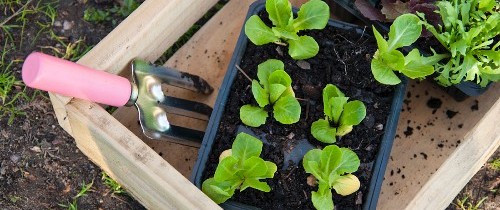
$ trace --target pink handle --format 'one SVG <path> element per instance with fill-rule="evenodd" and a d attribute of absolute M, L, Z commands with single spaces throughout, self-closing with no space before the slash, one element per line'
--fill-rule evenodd
<path fill-rule="evenodd" d="M 102 71 L 95 70 L 81 65 L 45 54 L 34 52 L 27 57 L 23 65 L 22 72 L 22 77 L 25 84 L 30 87 L 47 91 L 58 93 L 63 95 L 75 97 L 113 106 L 124 106 L 128 101 L 131 94 L 131 84 L 127 79 Z"/>

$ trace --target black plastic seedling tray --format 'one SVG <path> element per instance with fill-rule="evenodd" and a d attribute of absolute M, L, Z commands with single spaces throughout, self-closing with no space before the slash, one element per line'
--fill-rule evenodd
<path fill-rule="evenodd" d="M 240 63 L 247 47 L 248 39 L 244 32 L 244 29 L 242 29 L 230 63 L 217 97 L 216 102 L 205 133 L 199 152 L 198 158 L 193 169 L 191 180 L 198 188 L 201 188 L 203 175 L 217 132 L 222 116 L 223 116 L 227 100 L 231 91 L 232 84 L 238 73 L 236 66 Z M 387 164 L 392 147 L 405 92 L 406 91 L 407 79 L 402 77 L 402 83 L 395 87 L 394 94 L 391 104 L 391 111 L 388 115 L 384 128 L 385 131 L 381 141 L 379 150 L 374 163 L 368 192 L 363 203 L 363 209 L 376 209 L 377 203 Z M 355 29 L 359 34 L 363 34 L 363 29 L 355 25 L 333 20 L 328 21 L 328 25 L 345 30 L 350 30 Z M 258 209 L 258 208 L 235 202 L 230 200 L 220 205 L 226 209 Z M 246 19 L 252 15 L 256 14 L 265 9 L 265 1 L 257 1 L 250 6 Z"/>

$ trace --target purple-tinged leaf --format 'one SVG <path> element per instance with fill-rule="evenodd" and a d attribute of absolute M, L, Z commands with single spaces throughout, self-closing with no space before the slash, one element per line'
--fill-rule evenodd
<path fill-rule="evenodd" d="M 367 18 L 371 20 L 379 21 L 383 22 L 387 21 L 385 17 L 379 9 L 377 9 L 370 4 L 367 0 L 356 0 L 355 3 L 356 8 Z"/>

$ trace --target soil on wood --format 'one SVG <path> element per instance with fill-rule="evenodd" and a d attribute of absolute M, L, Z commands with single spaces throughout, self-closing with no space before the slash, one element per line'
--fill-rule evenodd
<path fill-rule="evenodd" d="M 46 92 L 37 92 L 29 88 L 23 91 L 24 87 L 18 84 L 8 96 L 10 100 L 14 95 L 24 93 L 29 98 L 21 97 L 15 102 L 16 109 L 25 113 L 14 118 L 13 124 L 8 123 L 9 114 L 0 117 L 0 209 L 69 209 L 68 205 L 76 200 L 77 209 L 144 209 L 142 205 L 127 195 L 119 194 L 113 194 L 112 190 L 101 180 L 101 170 L 79 151 L 73 139 L 59 126 Z M 57 14 L 53 25 L 49 25 L 49 29 L 41 30 L 39 23 L 51 22 L 46 16 L 40 12 L 26 13 L 28 20 L 24 29 L 14 27 L 0 30 L 0 45 L 13 50 L 6 53 L 5 61 L 23 60 L 31 51 L 39 51 L 49 54 L 60 56 L 65 53 L 66 48 L 53 37 L 57 36 L 63 43 L 83 43 L 82 47 L 94 46 L 111 31 L 124 17 L 111 16 L 114 22 L 90 23 L 83 20 L 83 13 L 86 8 L 92 7 L 104 10 L 108 10 L 117 4 L 114 0 L 98 1 L 89 1 L 73 0 L 71 1 L 19 1 L 11 8 L 1 5 L 0 18 L 0 23 L 23 7 L 24 3 L 29 2 L 26 8 L 31 9 L 49 4 L 54 7 Z M 21 80 L 21 73 L 22 62 L 14 62 L 10 68 L 17 80 Z M 81 197 L 74 199 L 85 184 L 93 183 L 92 187 Z M 14 25 L 19 23 L 16 16 L 5 23 L 8 25 Z M 14 38 L 14 43 L 9 42 L 7 30 Z M 54 36 L 50 35 L 49 30 L 54 31 Z M 0 108 L 6 104 L 0 103 Z"/>
<path fill-rule="evenodd" d="M 271 111 L 265 125 L 258 128 L 249 128 L 254 134 L 264 140 L 264 146 L 261 158 L 276 163 L 278 168 L 275 178 L 266 180 L 273 190 L 269 193 L 265 193 L 252 189 L 247 189 L 240 193 L 238 190 L 232 200 L 264 209 L 314 209 L 311 200 L 311 191 L 316 191 L 318 187 L 310 187 L 306 182 L 308 175 L 302 167 L 302 163 L 285 162 L 284 154 L 290 151 L 298 144 L 306 140 L 315 147 L 322 148 L 327 145 L 314 139 L 310 132 L 311 125 L 314 121 L 324 118 L 323 110 L 322 91 L 327 84 L 334 84 L 352 100 L 361 100 L 366 105 L 367 115 L 360 125 L 354 127 L 352 132 L 341 138 L 337 138 L 337 145 L 350 148 L 359 156 L 361 163 L 359 171 L 354 174 L 361 180 L 361 187 L 359 191 L 348 196 L 342 197 L 334 192 L 333 200 L 336 209 L 361 209 L 367 193 L 372 166 L 383 134 L 394 91 L 393 87 L 381 85 L 374 80 L 370 68 L 371 59 L 377 47 L 374 39 L 363 36 L 353 31 L 344 31 L 329 26 L 324 30 L 303 33 L 315 38 L 319 44 L 320 48 L 319 54 L 313 58 L 302 61 L 294 61 L 287 53 L 287 47 L 270 44 L 262 46 L 256 46 L 249 42 L 240 66 L 250 77 L 257 79 L 257 65 L 270 58 L 282 60 L 285 65 L 285 71 L 289 73 L 292 79 L 292 86 L 302 108 L 300 121 L 291 125 L 282 125 L 275 121 Z M 242 124 L 239 118 L 239 108 L 246 104 L 256 104 L 250 89 L 251 82 L 239 72 L 232 87 L 211 154 L 203 180 L 213 176 L 221 152 L 231 147 L 238 129 Z M 268 22 L 266 15 L 261 14 L 262 18 Z M 303 67 L 310 65 L 310 69 Z"/>

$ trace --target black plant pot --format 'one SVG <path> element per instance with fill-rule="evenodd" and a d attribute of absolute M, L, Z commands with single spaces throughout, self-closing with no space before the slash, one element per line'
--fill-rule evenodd
<path fill-rule="evenodd" d="M 434 82 L 438 85 L 447 93 L 458 102 L 464 101 L 466 99 L 471 96 L 477 96 L 482 94 L 488 90 L 492 83 L 489 83 L 486 87 L 482 87 L 474 82 L 466 81 L 448 87 L 444 87 Z M 349 12 L 356 17 L 361 20 L 367 25 L 374 25 L 378 29 L 388 33 L 390 28 L 390 24 L 382 22 L 369 20 L 368 18 L 364 17 L 361 13 L 356 7 L 353 0 L 332 0 L 339 5 L 345 10 Z M 369 2 L 375 7 L 379 6 L 380 1 L 376 0 L 373 0 Z M 407 51 L 411 50 L 411 48 L 406 48 Z M 429 50 L 425 50 L 426 53 Z"/>
<path fill-rule="evenodd" d="M 406 88 L 407 82 L 406 78 L 402 78 L 403 82 L 394 88 L 391 96 L 387 96 L 388 110 L 387 116 L 383 118 L 385 123 L 381 136 L 376 140 L 380 140 L 379 146 L 372 164 L 369 181 L 367 193 L 363 195 L 363 209 L 376 209 L 376 207 L 388 160 L 390 155 Z M 233 83 L 239 72 L 236 67 L 242 60 L 249 41 L 242 28 L 235 50 L 221 87 L 211 116 L 199 152 L 198 158 L 193 169 L 191 180 L 197 187 L 201 188 L 203 176 L 206 166 L 209 162 L 209 157 L 213 149 L 220 149 L 213 146 L 223 116 L 226 108 L 226 102 L 229 106 L 228 98 L 232 90 Z M 368 36 L 364 30 L 354 25 L 332 20 L 327 24 L 340 30 L 355 30 L 358 35 L 363 36 Z M 256 207 L 236 202 L 230 200 L 220 205 L 226 209 L 259 209 Z M 251 5 L 246 18 L 247 19 L 252 15 L 257 14 L 265 9 L 265 1 L 260 0 Z M 300 164 L 296 170 L 304 170 Z M 233 140 L 236 135 L 236 129 L 232 138 Z"/>

